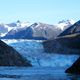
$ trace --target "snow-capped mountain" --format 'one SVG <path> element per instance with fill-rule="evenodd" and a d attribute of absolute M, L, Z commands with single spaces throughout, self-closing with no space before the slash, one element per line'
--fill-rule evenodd
<path fill-rule="evenodd" d="M 22 22 L 18 20 L 17 22 L 12 22 L 14 23 L 5 24 L 8 25 L 10 27 L 23 27 L 31 25 L 29 22 Z"/>
<path fill-rule="evenodd" d="M 33 35 L 32 30 L 30 27 L 25 27 L 23 28 L 15 28 L 10 31 L 6 34 L 7 35 L 3 37 L 6 39 L 28 39 L 32 38 L 32 33 Z"/>
<path fill-rule="evenodd" d="M 0 37 L 2 37 L 8 34 L 8 32 L 9 32 L 14 29 L 14 30 L 18 30 L 17 29 L 25 27 L 30 25 L 29 22 L 21 22 L 18 20 L 19 21 L 7 24 L 1 23 L 0 26 Z"/>
<path fill-rule="evenodd" d="M 33 37 L 43 37 L 47 39 L 55 38 L 61 31 L 61 29 L 56 27 L 57 26 L 53 25 L 42 23 L 38 22 L 40 23 L 35 23 L 30 26 L 31 28 L 32 26 L 33 32 Z"/>
<path fill-rule="evenodd" d="M 74 24 L 76 22 L 73 20 L 61 20 L 63 21 L 59 21 L 59 24 L 58 22 L 57 27 L 61 28 L 61 30 L 65 30 L 66 29 L 70 26 Z"/>
<path fill-rule="evenodd" d="M 17 38 L 22 39 L 49 39 L 54 38 L 58 35 L 59 35 L 60 32 L 61 34 L 61 29 L 55 26 L 56 25 L 52 25 L 41 23 L 35 23 L 29 26 L 21 27 L 14 28 L 10 31 L 8 32 L 4 38 L 15 39 L 19 39 Z"/>
<path fill-rule="evenodd" d="M 73 34 L 77 34 L 75 33 L 79 34 L 80 32 L 80 20 L 76 22 L 76 23 L 65 30 L 59 35 L 59 37 L 62 36 Z"/>
<path fill-rule="evenodd" d="M 68 20 L 64 21 L 66 20 L 61 21 L 57 24 L 53 25 L 42 23 L 38 22 L 31 24 L 33 23 L 25 22 L 20 22 L 18 19 L 18 21 L 13 23 L 7 24 L 3 24 L 5 29 L 7 29 L 7 31 L 3 31 L 6 33 L 2 33 L 1 31 L 1 37 L 9 39 L 52 39 L 57 37 L 55 36 L 57 36 L 63 31 L 70 26 L 74 24 L 75 21 L 71 20 Z"/>

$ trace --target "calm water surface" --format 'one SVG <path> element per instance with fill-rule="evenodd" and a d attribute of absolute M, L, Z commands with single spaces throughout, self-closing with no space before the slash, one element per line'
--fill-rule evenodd
<path fill-rule="evenodd" d="M 20 67 L 0 67 L 0 80 L 79 80 L 80 76 L 76 75 L 73 75 L 67 74 L 63 71 L 65 71 L 65 68 L 61 68 L 49 67 L 34 67 L 28 68 L 24 67 L 18 68 Z"/>

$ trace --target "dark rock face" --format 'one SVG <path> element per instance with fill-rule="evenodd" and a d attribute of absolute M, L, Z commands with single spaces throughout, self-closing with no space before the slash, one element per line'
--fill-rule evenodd
<path fill-rule="evenodd" d="M 80 58 L 78 58 L 76 62 L 74 62 L 72 66 L 65 71 L 67 73 L 76 74 L 80 74 Z"/>
<path fill-rule="evenodd" d="M 80 54 L 80 21 L 77 22 L 73 25 L 67 29 L 65 30 L 55 39 L 44 42 L 43 44 L 45 51 L 50 52 L 57 52 L 62 53 L 67 53 L 71 54 L 72 53 L 76 53 Z M 67 52 L 65 52 L 65 51 L 66 51 Z"/>
<path fill-rule="evenodd" d="M 24 58 L 15 50 L 11 47 L 6 44 L 0 40 L 0 66 L 32 66 L 28 60 Z"/>
<path fill-rule="evenodd" d="M 61 33 L 58 37 L 68 35 L 76 33 L 80 33 L 80 20 L 73 25 L 68 28 Z"/>
<path fill-rule="evenodd" d="M 76 32 L 75 34 L 67 35 L 63 37 L 60 37 L 57 39 L 59 43 L 60 42 L 62 45 L 66 45 L 65 46 L 70 48 L 73 49 L 80 49 L 80 33 L 77 34 Z"/>
<path fill-rule="evenodd" d="M 64 42 L 65 39 L 53 39 L 55 40 L 51 40 L 43 42 L 43 45 L 45 52 L 49 53 L 53 53 L 66 54 L 80 54 L 80 50 L 76 48 L 70 48 L 72 47 L 76 47 L 78 45 L 74 46 L 76 45 L 73 46 L 71 43 L 71 45 L 67 45 L 71 42 L 69 40 L 68 44 L 66 41 Z"/>

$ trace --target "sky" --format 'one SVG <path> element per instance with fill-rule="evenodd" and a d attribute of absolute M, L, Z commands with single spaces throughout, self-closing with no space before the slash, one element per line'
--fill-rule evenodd
<path fill-rule="evenodd" d="M 62 20 L 65 20 L 72 19 L 76 21 L 80 20 L 80 0 L 0 0 L 0 22 L 6 23 L 13 22 L 18 21 L 16 20 L 31 22 L 40 22 L 52 24 L 57 23 Z"/>

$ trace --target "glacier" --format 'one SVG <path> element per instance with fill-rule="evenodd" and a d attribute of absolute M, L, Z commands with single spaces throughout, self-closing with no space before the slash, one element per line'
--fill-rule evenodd
<path fill-rule="evenodd" d="M 48 53 L 44 52 L 44 47 L 43 49 L 42 42 L 44 41 L 40 40 L 28 40 L 20 39 L 14 40 L 16 39 L 11 40 L 5 39 L 6 40 L 1 40 L 3 41 L 9 45 L 15 48 L 20 54 L 26 58 L 32 63 L 33 67 L 0 67 L 0 80 L 78 80 L 80 77 L 80 76 L 66 74 L 65 71 L 68 67 L 72 65 L 75 60 L 80 56 L 76 55 L 70 55 L 53 53 Z"/>
<path fill-rule="evenodd" d="M 74 61 L 80 56 L 76 55 L 67 55 L 64 53 L 65 54 L 51 53 L 47 53 L 45 52 L 42 44 L 42 40 L 37 41 L 39 40 L 22 40 L 24 39 L 20 40 L 16 40 L 12 39 L 14 40 L 1 40 L 13 47 L 22 55 L 26 58 L 31 62 L 33 66 L 38 66 L 36 67 L 40 66 L 45 67 L 43 66 L 48 67 L 67 67 L 71 66 Z"/>

